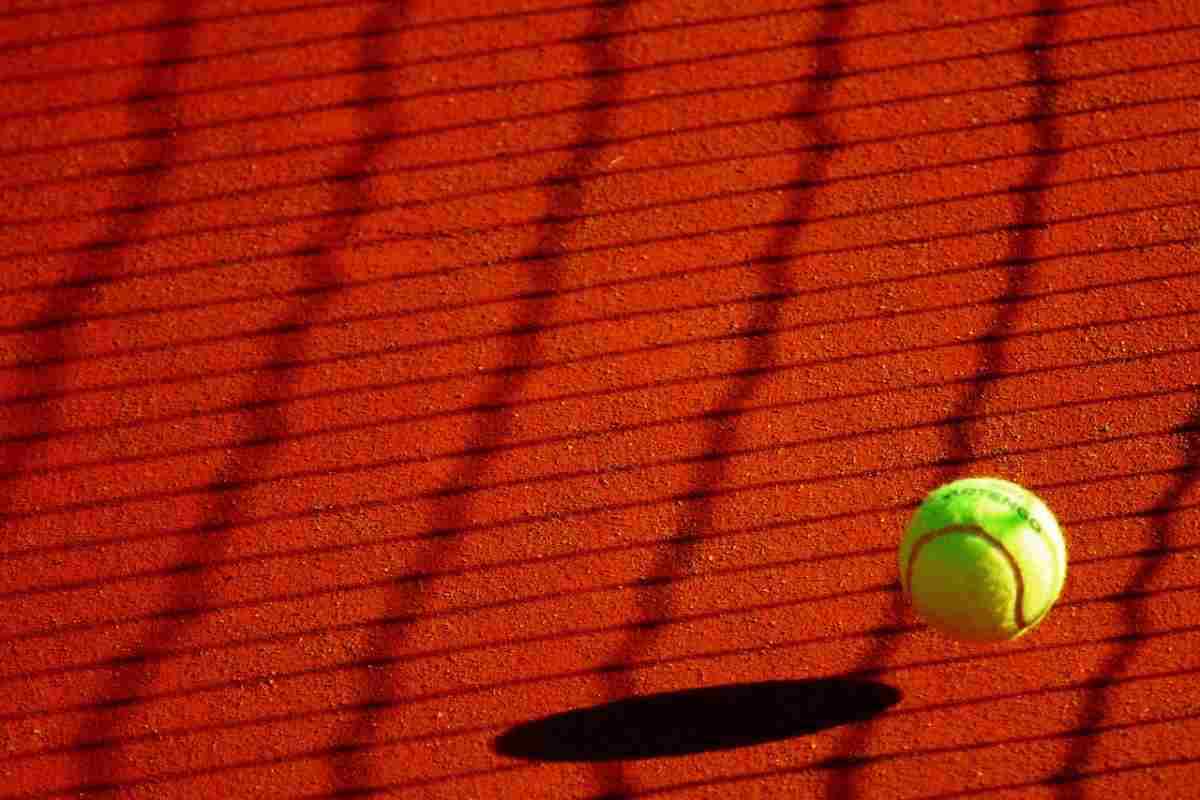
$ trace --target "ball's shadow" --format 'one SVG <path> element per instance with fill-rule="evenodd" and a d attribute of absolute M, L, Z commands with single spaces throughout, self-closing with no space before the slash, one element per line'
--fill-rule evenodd
<path fill-rule="evenodd" d="M 879 682 L 836 678 L 721 685 L 633 698 L 587 708 L 573 710 L 517 725 L 498 737 L 493 744 L 496 753 L 521 759 L 543 761 L 601 761 L 660 758 L 732 749 L 809 734 L 876 716 L 900 700 L 899 690 Z"/>

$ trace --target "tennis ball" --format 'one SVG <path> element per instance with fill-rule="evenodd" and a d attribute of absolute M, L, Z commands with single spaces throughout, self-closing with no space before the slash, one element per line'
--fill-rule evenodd
<path fill-rule="evenodd" d="M 1066 545 L 1054 515 L 1037 496 L 1016 484 L 996 478 L 976 477 L 950 482 L 930 492 L 912 516 L 899 549 L 899 568 L 903 589 L 920 617 L 934 628 L 954 638 L 980 642 L 992 642 L 1018 638 L 1045 618 L 1063 588 L 1067 563 Z"/>

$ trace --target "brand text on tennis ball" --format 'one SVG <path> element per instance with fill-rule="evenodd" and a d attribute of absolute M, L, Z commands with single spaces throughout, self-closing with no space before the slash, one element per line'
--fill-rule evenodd
<path fill-rule="evenodd" d="M 914 513 L 903 538 L 898 555 L 902 587 L 920 617 L 937 630 L 954 638 L 973 641 L 1003 641 L 1021 636 L 1044 619 L 1061 592 L 1065 579 L 1067 559 L 1065 541 L 1052 512 L 1037 496 L 1017 484 L 996 478 L 980 477 L 958 480 L 941 486 L 929 494 Z"/>

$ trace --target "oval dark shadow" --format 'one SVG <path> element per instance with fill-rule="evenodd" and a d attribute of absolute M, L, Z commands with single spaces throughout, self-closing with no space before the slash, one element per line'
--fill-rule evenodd
<path fill-rule="evenodd" d="M 895 688 L 878 682 L 837 678 L 720 685 L 633 698 L 557 714 L 515 726 L 496 738 L 492 745 L 498 754 L 527 760 L 548 761 L 602 761 L 659 758 L 738 748 L 808 734 L 852 722 L 872 718 L 898 702 L 902 694 Z"/>

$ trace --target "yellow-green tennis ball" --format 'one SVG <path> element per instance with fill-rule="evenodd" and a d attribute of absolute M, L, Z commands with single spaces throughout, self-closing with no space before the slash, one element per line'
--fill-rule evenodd
<path fill-rule="evenodd" d="M 916 510 L 906 530 L 898 553 L 902 586 L 919 616 L 934 628 L 951 637 L 973 641 L 992 642 L 1016 638 L 1041 622 L 1056 601 L 1065 582 L 1067 556 L 1064 538 L 1052 513 L 1036 495 L 1013 483 L 995 478 L 966 478 L 943 485 L 930 493 Z"/>

